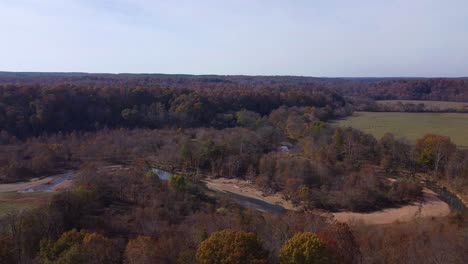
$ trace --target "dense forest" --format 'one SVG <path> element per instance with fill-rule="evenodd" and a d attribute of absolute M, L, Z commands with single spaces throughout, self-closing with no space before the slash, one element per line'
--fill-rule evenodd
<path fill-rule="evenodd" d="M 408 223 L 397 223 L 383 226 L 349 225 L 336 222 L 329 213 L 340 211 L 366 212 L 405 205 L 422 199 L 421 179 L 444 183 L 453 190 L 465 190 L 468 186 L 468 151 L 456 147 L 448 137 L 428 134 L 413 144 L 388 134 L 379 139 L 358 130 L 333 126 L 327 121 L 351 115 L 358 99 L 391 99 L 468 100 L 468 79 L 330 79 L 299 77 L 203 76 L 0 73 L 0 183 L 11 183 L 70 170 L 77 171 L 72 189 L 55 194 L 49 202 L 35 209 L 12 212 L 0 218 L 0 263 L 465 263 L 468 258 L 468 225 L 466 212 L 461 211 L 442 218 L 420 218 Z M 219 177 L 247 180 L 265 193 L 279 193 L 301 210 L 278 213 L 265 212 L 243 207 L 227 196 L 208 190 L 202 180 Z M 162 180 L 150 170 L 156 165 L 176 173 L 168 181 Z M 122 169 L 112 170 L 105 169 L 116 164 Z"/>
<path fill-rule="evenodd" d="M 105 88 L 83 87 L 72 85 L 43 86 L 39 85 L 0 85 L 0 130 L 21 138 L 49 132 L 65 132 L 81 130 L 94 130 L 102 128 L 129 127 L 145 127 L 152 128 L 175 127 L 211 127 L 222 128 L 235 126 L 237 121 L 235 116 L 236 112 L 243 110 L 248 111 L 261 115 L 267 115 L 273 110 L 281 106 L 303 106 L 314 107 L 314 115 L 319 121 L 348 115 L 351 111 L 342 97 L 335 93 L 326 90 L 298 88 L 265 88 L 235 87 L 214 90 L 189 87 L 185 89 L 169 88 L 145 88 L 139 87 L 129 88 L 117 85 Z"/>
<path fill-rule="evenodd" d="M 468 78 L 325 78 L 290 76 L 233 76 L 211 75 L 177 75 L 155 74 L 97 74 L 75 73 L 18 73 L 0 72 L 0 84 L 36 84 L 57 85 L 70 84 L 89 87 L 160 87 L 183 88 L 191 87 L 197 89 L 229 89 L 241 87 L 248 87 L 252 89 L 264 87 L 270 88 L 277 87 L 298 87 L 310 89 L 331 89 L 345 97 L 363 98 L 377 100 L 423 100 L 468 102 Z"/>

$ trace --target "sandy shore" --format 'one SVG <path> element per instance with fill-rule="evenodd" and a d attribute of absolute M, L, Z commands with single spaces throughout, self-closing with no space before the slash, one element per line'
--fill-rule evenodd
<path fill-rule="evenodd" d="M 55 176 L 50 176 L 41 179 L 35 178 L 27 182 L 21 182 L 4 184 L 0 184 L 0 192 L 16 192 L 22 190 L 33 188 L 34 188 L 38 186 L 51 183 L 55 178 Z"/>
<path fill-rule="evenodd" d="M 397 208 L 391 208 L 369 213 L 342 212 L 334 213 L 333 214 L 336 220 L 340 222 L 348 222 L 346 223 L 360 222 L 366 224 L 388 224 L 399 221 L 400 222 L 406 222 L 414 220 L 415 218 L 426 217 L 440 217 L 447 216 L 450 212 L 450 208 L 448 204 L 444 202 L 432 191 L 424 187 L 423 194 L 423 202 L 419 202 Z"/>
<path fill-rule="evenodd" d="M 4 184 L 0 184 L 0 193 L 5 192 L 28 192 L 28 190 L 32 192 L 55 191 L 55 190 L 64 189 L 71 186 L 72 180 L 74 176 L 74 171 L 68 171 L 68 172 L 61 174 L 46 177 L 42 178 L 35 178 L 28 181 L 13 183 Z"/>
<path fill-rule="evenodd" d="M 440 199 L 436 193 L 424 187 L 423 192 L 423 201 L 396 208 L 391 208 L 369 213 L 341 212 L 332 214 L 337 221 L 350 223 L 357 222 L 371 225 L 378 224 L 389 224 L 395 222 L 407 222 L 422 217 L 442 217 L 446 216 L 450 213 L 450 209 L 449 205 Z M 252 198 L 269 204 L 273 206 L 280 206 L 287 210 L 301 210 L 290 202 L 284 199 L 281 194 L 266 195 L 252 184 L 246 181 L 237 179 L 218 178 L 205 180 L 207 187 L 212 190 L 235 194 L 237 198 L 242 197 Z M 255 203 L 257 204 L 248 203 L 261 211 L 278 211 L 273 208 L 266 207 L 264 203 Z"/>
<path fill-rule="evenodd" d="M 73 179 L 75 176 L 75 171 L 70 170 L 64 173 L 50 176 L 42 178 L 34 178 L 28 181 L 16 182 L 14 183 L 0 184 L 0 193 L 5 192 L 18 192 L 30 190 L 32 192 L 57 191 L 66 190 L 71 188 L 73 184 Z M 112 165 L 108 166 L 104 166 L 97 169 L 102 170 L 110 172 L 114 172 L 119 170 L 126 169 L 121 165 Z"/>

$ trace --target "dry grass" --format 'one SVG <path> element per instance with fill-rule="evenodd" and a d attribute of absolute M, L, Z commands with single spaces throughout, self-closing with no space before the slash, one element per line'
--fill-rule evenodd
<path fill-rule="evenodd" d="M 358 112 L 345 119 L 334 122 L 338 125 L 344 127 L 352 127 L 373 135 L 379 139 L 386 133 L 391 133 L 399 137 L 406 138 L 412 143 L 426 134 L 430 133 L 442 135 L 450 137 L 454 143 L 463 148 L 468 148 L 468 114 L 462 113 L 413 113 L 391 112 Z"/>
<path fill-rule="evenodd" d="M 31 209 L 46 203 L 50 200 L 54 193 L 49 192 L 37 193 L 27 193 L 9 192 L 0 193 L 0 217 L 10 212 L 14 211 L 18 211 Z"/>

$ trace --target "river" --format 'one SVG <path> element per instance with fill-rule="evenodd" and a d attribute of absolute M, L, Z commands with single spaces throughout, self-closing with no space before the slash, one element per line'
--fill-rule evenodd
<path fill-rule="evenodd" d="M 248 192 L 247 191 L 251 186 L 245 183 L 241 189 L 235 184 L 229 184 L 228 188 L 219 184 L 214 184 L 211 181 L 207 186 L 213 190 L 227 194 L 234 200 L 245 207 L 252 207 L 261 211 L 276 213 L 282 213 L 289 209 L 294 210 L 290 205 L 283 206 L 284 202 L 279 204 L 280 198 L 272 201 L 265 199 L 265 197 L 258 194 L 254 194 L 255 190 Z M 34 180 L 26 182 L 7 184 L 2 185 L 1 191 L 15 191 L 23 193 L 40 192 L 51 192 L 55 191 L 57 186 L 74 178 L 76 171 L 68 171 L 64 173 L 48 177 L 38 180 Z M 447 190 L 430 181 L 425 181 L 426 187 L 436 193 L 440 198 L 442 200 L 449 205 L 452 210 L 459 211 L 464 211 L 466 208 L 462 201 L 458 197 Z M 169 180 L 173 175 L 173 173 L 157 168 L 152 168 L 152 172 L 162 180 Z"/>
<path fill-rule="evenodd" d="M 158 168 L 152 168 L 152 172 L 156 175 L 162 180 L 169 180 L 173 175 L 174 174 L 160 169 Z"/>
<path fill-rule="evenodd" d="M 449 205 L 451 209 L 456 210 L 454 211 L 462 212 L 466 210 L 466 207 L 464 203 L 455 195 L 451 192 L 449 191 L 445 188 L 441 187 L 437 184 L 435 182 L 429 181 L 425 181 L 425 183 L 426 187 L 437 193 L 440 198 Z"/>
<path fill-rule="evenodd" d="M 238 184 L 226 184 L 230 186 L 223 185 L 218 182 L 214 184 L 214 180 L 206 181 L 208 189 L 227 194 L 234 200 L 245 207 L 252 207 L 258 210 L 275 213 L 281 213 L 287 210 L 298 210 L 290 206 L 286 206 L 286 208 L 281 204 L 277 204 L 280 199 L 276 199 L 275 202 L 267 201 L 263 195 L 252 195 L 253 190 L 249 192 L 250 184 L 243 184 L 242 188 L 237 187 Z M 467 210 L 463 203 L 458 197 L 447 190 L 438 186 L 437 184 L 425 180 L 426 187 L 435 193 L 428 199 L 427 195 L 426 193 L 424 198 L 430 201 L 429 204 L 424 204 L 425 208 L 431 208 L 429 211 L 434 207 L 435 211 L 439 211 L 440 216 L 444 215 L 443 211 L 448 209 L 441 210 L 443 206 L 442 202 L 447 203 L 451 210 L 460 211 Z M 151 170 L 162 180 L 169 180 L 173 174 L 167 171 L 155 168 Z M 398 209 L 388 209 L 389 211 L 394 210 L 401 210 L 402 211 L 408 209 L 403 207 Z M 442 201 L 437 204 L 437 195 Z M 427 215 L 431 217 L 431 212 Z M 438 214 L 432 215 L 435 216 Z"/>

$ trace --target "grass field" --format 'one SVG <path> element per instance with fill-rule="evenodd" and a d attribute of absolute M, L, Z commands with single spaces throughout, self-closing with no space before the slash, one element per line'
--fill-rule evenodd
<path fill-rule="evenodd" d="M 358 112 L 345 119 L 334 122 L 342 127 L 352 127 L 374 135 L 379 139 L 388 132 L 400 137 L 408 139 L 410 142 L 414 142 L 426 134 L 431 133 L 447 136 L 451 138 L 454 143 L 463 148 L 468 148 L 468 114 L 464 113 L 413 113 L 391 112 Z"/>
<path fill-rule="evenodd" d="M 34 208 L 42 204 L 46 203 L 50 200 L 54 193 L 50 192 L 32 193 L 5 192 L 0 193 L 0 217 L 10 212 L 15 211 L 19 211 Z"/>
<path fill-rule="evenodd" d="M 432 109 L 437 108 L 442 110 L 443 109 L 453 109 L 464 110 L 468 110 L 468 102 L 458 102 L 436 101 L 432 101 L 412 100 L 380 100 L 375 102 L 379 103 L 377 104 L 386 105 L 391 105 L 398 104 L 396 103 L 400 102 L 403 104 L 418 104 L 422 103 L 424 104 L 426 109 Z"/>

